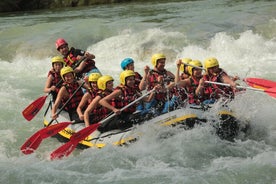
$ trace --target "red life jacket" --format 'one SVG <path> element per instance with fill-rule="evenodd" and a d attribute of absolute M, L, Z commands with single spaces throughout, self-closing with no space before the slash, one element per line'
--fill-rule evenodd
<path fill-rule="evenodd" d="M 92 112 L 94 116 L 93 117 L 93 123 L 99 122 L 100 121 L 106 117 L 111 111 L 108 109 L 100 105 L 97 105 L 93 110 Z M 96 96 L 100 96 L 101 98 L 101 99 L 108 95 L 112 93 L 112 91 L 104 90 L 106 91 L 99 90 L 96 95 Z"/>
<path fill-rule="evenodd" d="M 112 100 L 111 105 L 115 107 L 116 108 L 120 109 L 126 106 L 130 103 L 134 101 L 136 99 L 141 95 L 139 91 L 136 90 L 138 89 L 128 87 L 126 86 L 119 86 L 114 89 L 117 90 L 117 89 L 121 90 L 122 94 L 118 97 Z M 123 111 L 123 112 L 132 113 L 136 111 L 136 108 L 138 104 L 135 104 L 131 106 Z"/>
<path fill-rule="evenodd" d="M 167 75 L 167 70 L 165 70 L 161 72 L 155 71 L 156 70 L 151 70 L 149 74 L 148 81 L 149 79 L 148 91 L 152 90 L 158 83 L 158 77 L 162 76 L 165 84 L 168 85 L 169 83 L 174 81 L 174 79 Z M 161 101 L 166 101 L 167 99 L 167 91 L 159 91 L 161 92 L 156 92 L 155 97 L 156 100 Z M 173 94 L 174 93 L 176 92 L 175 89 L 172 89 L 169 93 L 169 98 L 171 98 Z"/>
<path fill-rule="evenodd" d="M 227 98 L 231 97 L 231 98 L 235 97 L 232 95 L 234 95 L 233 91 L 230 87 L 226 86 L 219 85 L 213 84 L 205 84 L 204 87 L 204 91 L 203 100 L 212 99 L 218 99 L 222 97 L 227 97 Z M 207 81 L 218 82 L 222 82 L 221 76 L 223 75 L 221 74 L 226 74 L 226 72 L 221 69 L 218 75 L 212 76 L 207 75 L 203 75 L 203 79 Z"/>
<path fill-rule="evenodd" d="M 136 87 L 138 91 L 139 89 L 139 85 L 142 79 L 142 77 L 138 72 L 134 72 L 135 74 L 135 89 Z"/>
<path fill-rule="evenodd" d="M 196 90 L 199 84 L 199 81 L 195 79 L 195 78 L 191 76 L 190 79 L 189 77 L 190 83 L 191 85 L 186 87 L 188 93 L 189 103 L 192 104 L 200 104 L 200 102 L 201 102 L 199 98 L 195 93 Z"/>
<path fill-rule="evenodd" d="M 62 79 L 60 75 L 60 73 L 53 72 L 51 69 L 48 73 L 48 77 L 51 76 L 53 77 L 52 84 L 50 85 L 55 86 L 56 86 L 56 91 L 54 92 L 58 93 L 58 92 L 61 87 L 62 83 L 60 82 Z M 60 83 L 59 84 L 59 85 L 56 84 Z"/>
<path fill-rule="evenodd" d="M 88 91 L 91 96 L 91 100 L 90 98 L 89 103 L 90 104 L 92 100 L 96 97 L 99 91 L 99 89 L 95 89 L 89 88 L 89 90 Z"/>
<path fill-rule="evenodd" d="M 85 51 L 78 49 L 76 49 L 72 47 L 69 52 L 67 56 L 65 58 L 64 56 L 64 60 L 66 64 L 66 65 L 74 68 L 76 63 L 77 63 L 78 59 L 77 60 L 77 56 L 84 56 L 85 52 Z M 86 73 L 95 68 L 96 68 L 95 63 L 95 61 L 90 59 L 86 59 L 86 60 L 82 62 L 85 62 L 86 66 L 84 68 L 80 73 L 83 74 L 81 73 Z"/>
<path fill-rule="evenodd" d="M 82 98 L 83 94 L 82 90 L 80 88 L 65 107 L 65 110 L 69 111 L 76 110 Z M 66 89 L 69 94 L 69 98 L 71 97 L 74 92 L 78 89 L 79 85 L 75 80 L 73 83 L 67 84 L 69 83 L 64 83 L 63 86 L 65 86 Z M 64 105 L 67 100 L 68 99 L 62 99 L 62 102 Z"/>

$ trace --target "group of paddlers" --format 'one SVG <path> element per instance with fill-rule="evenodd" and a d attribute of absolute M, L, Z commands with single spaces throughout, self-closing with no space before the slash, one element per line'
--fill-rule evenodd
<path fill-rule="evenodd" d="M 52 119 L 58 118 L 57 109 L 64 105 L 64 110 L 68 112 L 71 120 L 80 121 L 84 121 L 86 126 L 96 123 L 107 117 L 112 112 L 116 114 L 110 121 L 106 122 L 99 126 L 98 130 L 102 132 L 108 131 L 114 129 L 125 129 L 156 116 L 170 111 L 183 106 L 186 103 L 192 104 L 213 103 L 219 99 L 223 98 L 230 99 L 234 98 L 235 92 L 237 87 L 235 81 L 237 78 L 228 76 L 226 72 L 219 67 L 219 61 L 215 58 L 209 58 L 204 61 L 204 68 L 201 61 L 187 58 L 180 59 L 176 61 L 177 70 L 175 75 L 171 72 L 165 69 L 166 60 L 166 56 L 161 53 L 153 54 L 151 58 L 152 69 L 148 66 L 144 66 L 144 72 L 143 76 L 134 70 L 134 60 L 131 58 L 126 58 L 121 61 L 121 67 L 123 71 L 120 74 L 120 85 L 114 88 L 113 85 L 114 78 L 110 75 L 102 75 L 95 65 L 95 56 L 86 51 L 69 47 L 67 42 L 64 39 L 60 38 L 56 40 L 56 48 L 63 56 L 56 56 L 52 58 L 52 67 L 49 72 L 47 80 L 45 85 L 44 92 L 52 94 L 54 104 L 52 110 Z M 121 111 L 121 109 L 142 96 L 144 90 L 150 93 L 133 105 Z M 208 82 L 227 83 L 229 86 L 215 84 Z"/>

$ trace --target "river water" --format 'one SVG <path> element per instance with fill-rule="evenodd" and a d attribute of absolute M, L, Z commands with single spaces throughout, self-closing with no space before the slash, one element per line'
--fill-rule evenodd
<path fill-rule="evenodd" d="M 204 184 L 208 183 L 227 184 L 276 184 L 276 100 L 263 92 L 248 91 L 235 99 L 230 105 L 239 119 L 250 122 L 252 128 L 251 133 L 232 143 L 222 140 L 210 132 L 211 126 L 198 127 L 188 131 L 172 129 L 159 129 L 155 127 L 146 126 L 141 140 L 127 147 L 116 147 L 110 146 L 100 149 L 77 150 L 68 158 L 56 161 L 49 161 L 49 154 L 62 144 L 55 139 L 45 139 L 34 154 L 26 156 L 21 153 L 19 149 L 26 139 L 42 127 L 44 109 L 29 123 L 21 115 L 22 110 L 30 103 L 42 95 L 47 73 L 51 66 L 50 59 L 57 54 L 54 43 L 57 38 L 62 37 L 68 41 L 70 46 L 87 50 L 96 55 L 96 64 L 102 73 L 112 75 L 117 85 L 120 71 L 120 61 L 126 57 L 132 57 L 135 61 L 136 71 L 142 73 L 144 65 L 150 65 L 150 56 L 157 52 L 164 52 L 167 57 L 166 69 L 175 72 L 175 61 L 179 58 L 188 57 L 203 61 L 208 57 L 214 56 L 220 61 L 220 65 L 231 75 L 238 75 L 242 78 L 249 77 L 265 78 L 276 81 L 276 1 L 229 0 L 177 1 L 150 1 L 138 3 L 112 4 L 81 8 L 74 8 L 18 13 L 0 14 L 0 80 L 0 131 L 1 135 L 0 150 L 0 183 L 37 183 L 113 183 L 122 184 L 155 183 Z M 160 140 L 160 135 L 166 131 L 173 132 L 173 136 Z"/>

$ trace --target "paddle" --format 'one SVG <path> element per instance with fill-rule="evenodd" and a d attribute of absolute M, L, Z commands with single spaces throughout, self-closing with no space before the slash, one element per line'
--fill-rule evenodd
<path fill-rule="evenodd" d="M 263 89 L 272 88 L 276 87 L 276 82 L 273 81 L 260 78 L 245 78 L 244 81 L 250 86 L 256 88 Z"/>
<path fill-rule="evenodd" d="M 72 122 L 63 122 L 50 126 L 46 127 L 41 129 L 34 134 L 22 145 L 20 149 L 21 149 L 22 153 L 26 154 L 30 154 L 34 152 L 38 147 L 42 141 L 43 139 L 47 138 L 56 134 L 60 131 L 67 127 Z"/>
<path fill-rule="evenodd" d="M 21 147 L 21 151 L 25 154 L 30 154 L 34 152 L 34 150 L 36 150 L 42 141 L 44 139 L 52 136 L 56 134 L 60 131 L 67 127 L 69 124 L 73 124 L 70 122 L 66 122 L 60 123 L 50 126 L 54 120 L 55 119 L 52 119 L 47 126 L 41 129 L 31 136 Z M 86 82 L 83 82 L 74 92 L 70 97 L 59 110 L 56 114 L 60 114 L 61 112 L 70 101 L 72 98 L 83 85 Z"/>
<path fill-rule="evenodd" d="M 276 98 L 276 87 L 264 89 L 255 88 L 251 87 L 237 86 L 236 87 L 236 88 L 241 89 L 246 89 L 255 91 L 264 92 L 271 96 L 272 97 Z M 230 84 L 215 82 L 209 81 L 205 81 L 205 83 L 214 84 L 219 85 L 226 86 L 230 87 Z"/>
<path fill-rule="evenodd" d="M 246 78 L 242 80 L 248 84 L 246 85 L 248 85 L 254 88 L 263 89 L 272 88 L 276 87 L 276 82 L 260 78 Z M 198 69 L 205 70 L 206 70 L 205 68 L 196 66 L 191 64 L 183 63 L 184 64 Z"/>
<path fill-rule="evenodd" d="M 116 114 L 113 113 L 113 114 L 109 116 L 100 122 L 96 123 L 84 128 L 73 135 L 71 136 L 70 141 L 69 141 L 58 148 L 52 152 L 50 156 L 52 161 L 53 160 L 56 159 L 60 159 L 66 156 L 66 157 L 70 155 L 76 147 L 80 141 L 84 140 L 87 137 L 95 131 L 99 126 L 101 124 L 109 120 L 115 116 Z M 121 111 L 122 111 L 136 103 L 146 96 L 154 91 L 154 89 L 150 91 L 141 96 L 134 101 L 130 103 L 126 106 L 121 109 Z"/>
<path fill-rule="evenodd" d="M 45 103 L 46 99 L 50 94 L 49 92 L 47 95 L 43 96 L 40 97 L 27 106 L 22 112 L 23 117 L 27 120 L 30 121 L 32 120 L 41 109 Z M 85 56 L 83 59 L 79 60 L 73 68 L 73 69 L 77 67 L 80 63 L 86 59 Z M 62 79 L 55 85 L 58 86 L 64 81 Z"/>

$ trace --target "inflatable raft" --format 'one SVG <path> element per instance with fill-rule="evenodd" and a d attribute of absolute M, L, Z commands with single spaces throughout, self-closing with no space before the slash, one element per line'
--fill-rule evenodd
<path fill-rule="evenodd" d="M 233 141 L 238 135 L 242 131 L 246 131 L 248 125 L 245 125 L 238 120 L 230 109 L 225 105 L 221 105 L 213 104 L 211 105 L 198 106 L 196 105 L 189 105 L 164 114 L 160 115 L 142 123 L 125 130 L 114 130 L 102 133 L 97 130 L 92 133 L 84 140 L 79 143 L 78 147 L 82 148 L 93 147 L 101 148 L 109 144 L 119 146 L 123 145 L 128 144 L 137 140 L 141 135 L 142 137 L 143 132 L 138 131 L 137 126 L 144 126 L 153 125 L 167 127 L 174 127 L 178 128 L 189 129 L 193 128 L 195 124 L 199 124 L 210 123 L 214 126 L 216 134 L 222 139 Z M 84 128 L 85 127 L 83 122 L 74 122 L 58 133 L 55 137 L 59 140 L 63 142 L 67 142 L 74 133 Z M 57 123 L 70 121 L 69 114 L 65 111 L 61 111 L 57 119 L 51 124 L 53 125 Z M 52 102 L 50 101 L 44 115 L 44 126 L 47 126 L 51 120 L 51 114 Z"/>

